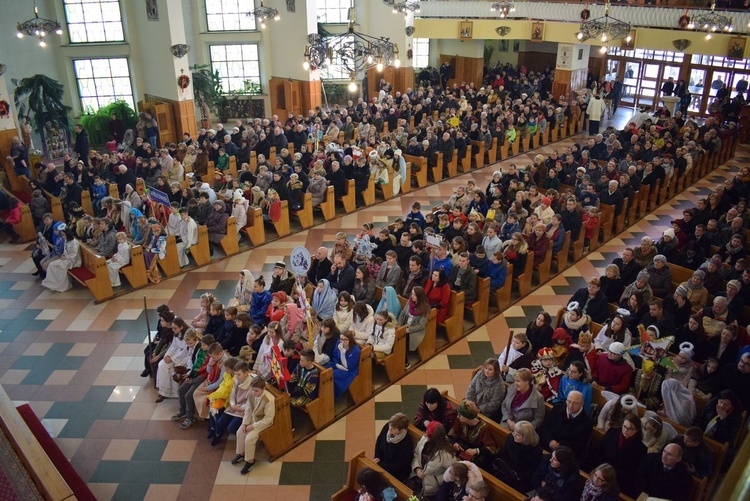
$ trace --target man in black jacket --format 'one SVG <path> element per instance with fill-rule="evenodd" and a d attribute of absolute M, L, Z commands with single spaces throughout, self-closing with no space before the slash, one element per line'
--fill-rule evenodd
<path fill-rule="evenodd" d="M 341 254 L 337 254 L 334 258 L 334 263 L 331 268 L 331 272 L 328 277 L 330 287 L 334 289 L 339 293 L 344 291 L 352 293 L 355 283 L 355 270 L 345 259 Z"/>
<path fill-rule="evenodd" d="M 688 499 L 692 486 L 692 479 L 683 462 L 683 451 L 679 445 L 673 443 L 667 445 L 661 453 L 648 454 L 641 464 L 638 474 L 634 479 L 638 484 L 639 490 L 653 497 L 675 500 Z"/>
<path fill-rule="evenodd" d="M 331 170 L 326 175 L 327 184 L 334 187 L 334 194 L 337 199 L 347 195 L 347 185 L 348 181 L 345 172 L 340 167 L 340 163 L 334 160 L 331 164 Z"/>
<path fill-rule="evenodd" d="M 314 286 L 317 285 L 320 280 L 327 278 L 331 271 L 332 263 L 328 258 L 328 249 L 324 247 L 319 247 L 312 259 L 311 264 L 306 276 L 308 282 Z"/>
<path fill-rule="evenodd" d="M 76 124 L 75 129 L 76 136 L 75 140 L 74 151 L 78 156 L 79 160 L 83 161 L 86 167 L 89 167 L 89 141 L 87 133 L 80 124 Z"/>
<path fill-rule="evenodd" d="M 577 202 L 575 197 L 569 197 L 566 201 L 566 206 L 560 213 L 562 220 L 563 229 L 571 231 L 571 241 L 576 241 L 579 237 L 580 232 L 582 225 L 582 216 L 577 209 Z"/>
<path fill-rule="evenodd" d="M 583 409 L 584 402 L 582 393 L 571 390 L 565 403 L 560 402 L 554 405 L 553 409 L 547 415 L 541 431 L 541 444 L 552 452 L 560 446 L 565 446 L 571 448 L 579 461 L 583 460 L 590 437 L 593 425 L 589 417 Z"/>
<path fill-rule="evenodd" d="M 617 265 L 620 271 L 620 274 L 623 284 L 631 284 L 635 281 L 641 269 L 640 265 L 634 260 L 634 252 L 632 248 L 625 248 L 622 253 L 622 257 L 613 260 L 613 264 Z"/>
<path fill-rule="evenodd" d="M 76 182 L 72 173 L 66 173 L 64 176 L 64 182 L 66 190 L 64 199 L 62 201 L 63 208 L 67 214 L 70 209 L 70 204 L 74 202 L 80 207 L 81 205 L 82 187 Z"/>

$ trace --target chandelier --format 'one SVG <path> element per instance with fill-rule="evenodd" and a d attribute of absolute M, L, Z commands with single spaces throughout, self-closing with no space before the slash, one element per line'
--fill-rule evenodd
<path fill-rule="evenodd" d="M 712 38 L 712 33 L 719 31 L 733 32 L 733 19 L 729 16 L 715 12 L 716 3 L 712 2 L 710 11 L 693 16 L 687 26 L 690 29 L 696 29 L 702 31 L 707 31 L 706 39 L 709 40 Z"/>
<path fill-rule="evenodd" d="M 261 29 L 265 29 L 266 25 L 265 21 L 273 19 L 273 20 L 278 21 L 280 20 L 280 15 L 278 10 L 274 8 L 264 6 L 262 0 L 261 1 L 259 6 L 246 14 L 249 16 L 254 17 L 256 21 L 260 24 Z"/>
<path fill-rule="evenodd" d="M 374 37 L 354 30 L 356 14 L 355 8 L 349 8 L 348 13 L 348 30 L 341 34 L 330 34 L 326 32 L 324 36 L 313 34 L 308 34 L 308 44 L 305 48 L 303 66 L 305 70 L 332 66 L 334 62 L 348 72 L 353 80 L 359 72 L 374 66 L 380 72 L 386 67 L 393 66 L 397 68 L 400 66 L 398 46 L 385 37 Z"/>
<path fill-rule="evenodd" d="M 496 2 L 491 5 L 491 11 L 499 13 L 500 18 L 506 18 L 510 13 L 515 12 L 515 5 L 511 2 L 504 1 L 502 2 Z"/>
<path fill-rule="evenodd" d="M 606 2 L 604 16 L 587 20 L 580 25 L 580 29 L 576 36 L 579 41 L 585 41 L 591 39 L 599 39 L 602 44 L 601 53 L 607 52 L 607 45 L 610 41 L 618 39 L 625 38 L 627 43 L 632 42 L 631 29 L 631 24 L 615 19 L 609 15 L 610 1 Z"/>
<path fill-rule="evenodd" d="M 420 11 L 420 2 L 417 0 L 408 0 L 401 3 L 396 4 L 396 3 L 393 4 L 392 9 L 393 13 L 400 13 L 406 15 L 410 12 L 419 13 Z"/>
<path fill-rule="evenodd" d="M 38 8 L 35 1 L 34 4 L 34 13 L 35 17 L 26 21 L 17 24 L 17 37 L 21 39 L 25 35 L 38 37 L 40 47 L 46 47 L 45 37 L 49 34 L 53 32 L 58 35 L 62 35 L 62 31 L 60 23 L 56 20 L 51 20 L 39 17 Z"/>

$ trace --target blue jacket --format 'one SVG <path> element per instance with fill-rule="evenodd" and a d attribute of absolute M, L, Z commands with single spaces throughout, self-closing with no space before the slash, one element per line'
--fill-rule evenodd
<path fill-rule="evenodd" d="M 251 317 L 254 323 L 265 325 L 269 319 L 266 316 L 266 312 L 272 300 L 271 294 L 266 289 L 262 293 L 252 292 L 252 302 L 248 313 Z"/>
<path fill-rule="evenodd" d="M 404 225 L 406 229 L 413 223 L 417 223 L 421 229 L 424 229 L 425 223 L 425 218 L 421 212 L 415 213 L 410 211 L 404 219 Z"/>
<path fill-rule="evenodd" d="M 507 273 L 507 267 L 504 261 L 496 264 L 491 261 L 489 261 L 486 267 L 486 271 L 487 275 L 490 279 L 490 290 L 494 291 L 502 287 L 506 281 Z"/>
<path fill-rule="evenodd" d="M 504 242 L 511 239 L 513 234 L 517 232 L 521 232 L 521 228 L 518 222 L 512 224 L 506 221 L 502 226 L 499 235 L 500 239 Z"/>
<path fill-rule="evenodd" d="M 442 267 L 444 269 L 446 277 L 450 276 L 453 267 L 453 263 L 450 255 L 448 255 L 441 260 L 436 257 L 433 257 L 430 266 L 430 271 L 435 271 Z"/>

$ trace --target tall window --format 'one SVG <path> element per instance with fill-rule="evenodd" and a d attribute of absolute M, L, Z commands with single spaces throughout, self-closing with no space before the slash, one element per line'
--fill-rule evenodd
<path fill-rule="evenodd" d="M 255 18 L 246 14 L 254 8 L 254 3 L 241 0 L 206 0 L 207 25 L 209 31 L 229 31 L 256 30 L 256 25 Z"/>
<path fill-rule="evenodd" d="M 117 100 L 124 100 L 135 110 L 132 87 L 129 72 L 128 62 L 126 58 L 102 58 L 100 59 L 78 59 L 73 62 L 82 107 L 85 112 L 95 111 L 104 106 Z"/>
<path fill-rule="evenodd" d="M 317 5 L 317 18 L 320 23 L 348 23 L 348 9 L 353 6 L 353 0 L 318 0 Z"/>
<path fill-rule="evenodd" d="M 413 56 L 412 65 L 416 68 L 424 68 L 429 66 L 429 38 L 413 38 L 412 44 Z"/>
<path fill-rule="evenodd" d="M 224 92 L 241 91 L 256 94 L 261 93 L 258 44 L 232 44 L 230 45 L 210 45 L 210 57 L 213 70 L 218 72 L 221 79 Z"/>
<path fill-rule="evenodd" d="M 64 5 L 69 35 L 71 43 L 112 42 L 123 41 L 124 37 L 119 0 L 65 0 Z"/>

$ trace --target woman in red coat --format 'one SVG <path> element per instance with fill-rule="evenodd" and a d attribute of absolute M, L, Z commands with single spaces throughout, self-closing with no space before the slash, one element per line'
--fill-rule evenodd
<path fill-rule="evenodd" d="M 14 244 L 18 242 L 20 237 L 15 231 L 12 225 L 21 223 L 21 203 L 17 198 L 10 196 L 12 197 L 8 197 L 8 204 L 9 208 L 6 216 L 4 219 L 0 219 L 0 223 L 2 223 L 2 229 L 10 238 L 10 243 Z"/>
<path fill-rule="evenodd" d="M 437 322 L 443 322 L 447 319 L 449 311 L 448 308 L 451 290 L 444 271 L 441 268 L 432 272 L 430 279 L 428 279 L 425 285 L 424 290 L 431 307 L 437 309 Z"/>

